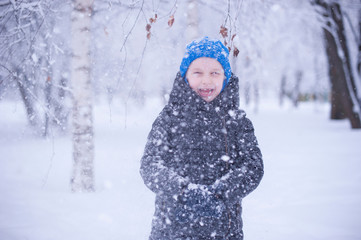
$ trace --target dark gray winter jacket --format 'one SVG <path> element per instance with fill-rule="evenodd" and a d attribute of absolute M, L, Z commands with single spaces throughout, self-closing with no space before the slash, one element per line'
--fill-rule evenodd
<path fill-rule="evenodd" d="M 228 85 L 217 98 L 208 103 L 196 94 L 187 84 L 179 73 L 175 80 L 168 104 L 164 108 L 153 124 L 141 163 L 141 175 L 147 187 L 156 193 L 156 204 L 150 239 L 155 240 L 190 239 L 194 240 L 209 239 L 243 239 L 241 212 L 242 210 L 241 203 L 242 199 L 257 187 L 263 175 L 263 167 L 262 156 L 254 133 L 254 129 L 250 120 L 246 118 L 245 112 L 239 109 L 239 98 L 238 77 L 232 76 Z M 185 210 L 184 203 L 178 200 L 190 183 L 201 186 L 222 186 L 223 191 L 220 197 L 225 206 L 221 215 L 216 217 L 208 216 L 192 218 L 188 221 L 178 221 L 177 212 Z M 193 212 L 189 209 L 188 216 L 193 216 Z"/>

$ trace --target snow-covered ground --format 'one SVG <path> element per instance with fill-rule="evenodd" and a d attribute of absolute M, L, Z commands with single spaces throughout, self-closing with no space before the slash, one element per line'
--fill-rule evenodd
<path fill-rule="evenodd" d="M 139 164 L 148 132 L 154 119 L 163 106 L 156 101 L 151 101 L 143 108 L 128 106 L 126 110 L 121 103 L 105 104 L 98 104 L 95 109 L 95 144 L 96 150 L 95 163 L 96 193 L 72 194 L 69 185 L 71 171 L 72 151 L 70 136 L 51 136 L 46 139 L 34 136 L 26 126 L 26 119 L 22 103 L 2 100 L 0 106 L 0 240 L 71 240 L 136 240 L 147 239 L 151 226 L 151 220 L 154 208 L 154 195 L 144 186 L 139 174 Z M 258 139 L 264 156 L 265 176 L 258 189 L 245 198 L 243 205 L 245 240 L 361 240 L 361 130 L 351 130 L 348 121 L 328 121 L 329 110 L 327 106 L 303 104 L 297 110 L 290 107 L 279 108 L 274 105 L 263 104 L 257 114 L 248 109 L 248 115 L 254 123 Z"/>

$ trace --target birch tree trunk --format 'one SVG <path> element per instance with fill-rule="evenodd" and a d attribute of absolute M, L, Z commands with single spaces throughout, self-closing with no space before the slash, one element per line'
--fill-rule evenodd
<path fill-rule="evenodd" d="M 188 0 L 187 9 L 187 20 L 186 37 L 187 43 L 189 43 L 195 39 L 199 37 L 199 31 L 198 27 L 199 23 L 198 16 L 198 4 L 196 0 Z"/>
<path fill-rule="evenodd" d="M 93 131 L 92 106 L 92 92 L 90 76 L 90 34 L 92 7 L 93 0 L 73 0 L 72 23 L 72 74 L 71 78 L 73 94 L 73 170 L 71 180 L 71 190 L 74 192 L 90 192 L 94 191 L 94 181 L 93 164 L 94 154 Z"/>

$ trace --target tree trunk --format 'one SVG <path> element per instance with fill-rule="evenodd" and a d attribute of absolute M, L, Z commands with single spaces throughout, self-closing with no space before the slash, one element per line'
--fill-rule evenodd
<path fill-rule="evenodd" d="M 331 83 L 331 119 L 340 119 L 349 118 L 352 128 L 361 128 L 360 114 L 361 110 L 359 101 L 357 97 L 357 91 L 351 67 L 351 62 L 349 54 L 343 21 L 342 12 L 339 3 L 328 3 L 320 0 L 316 0 L 315 3 L 322 7 L 325 11 L 323 16 L 328 18 L 328 27 L 323 28 L 325 38 L 326 50 L 329 66 L 329 75 Z"/>
<path fill-rule="evenodd" d="M 337 63 L 337 65 L 333 67 L 331 62 L 330 64 L 330 76 L 332 76 L 334 72 L 338 78 L 333 78 L 332 85 L 332 96 L 336 105 L 331 113 L 331 119 L 339 119 L 340 115 L 345 115 L 350 120 L 352 128 L 361 128 L 361 124 L 359 112 L 360 112 L 360 108 L 356 92 L 356 87 L 351 67 L 351 62 L 348 50 L 347 43 L 340 5 L 335 3 L 330 6 L 332 19 L 333 19 L 336 25 L 336 30 L 339 46 L 337 44 L 335 38 L 328 35 L 327 40 L 329 44 L 333 45 L 334 49 L 328 49 L 328 52 L 333 51 L 337 51 L 329 54 L 336 55 L 331 58 L 334 58 L 333 63 Z M 340 56 L 338 51 L 342 51 L 344 56 Z"/>
<path fill-rule="evenodd" d="M 62 132 L 65 132 L 67 128 L 68 124 L 68 118 L 69 112 L 67 108 L 66 107 L 66 99 L 68 96 L 65 92 L 64 88 L 68 87 L 67 86 L 68 79 L 67 78 L 62 76 L 59 81 L 59 84 L 60 88 L 58 89 L 57 96 L 57 100 L 55 104 L 54 111 L 54 113 L 57 118 L 59 122 L 59 127 Z"/>
<path fill-rule="evenodd" d="M 283 74 L 281 80 L 280 93 L 279 98 L 279 102 L 280 106 L 282 106 L 284 101 L 284 99 L 286 96 L 286 86 L 287 80 L 286 75 Z"/>
<path fill-rule="evenodd" d="M 33 98 L 29 93 L 29 87 L 30 89 L 26 76 L 18 71 L 18 75 L 16 78 L 17 85 L 25 107 L 29 124 L 33 127 L 37 128 L 39 123 L 39 118 L 34 105 Z"/>
<path fill-rule="evenodd" d="M 51 117 L 50 116 L 52 98 L 51 100 L 52 87 L 51 78 L 52 77 L 48 76 L 46 80 L 45 87 L 44 92 L 45 90 L 45 119 L 43 137 L 47 136 L 49 131 L 49 126 Z M 52 75 L 50 72 L 49 71 L 49 75 Z"/>
<path fill-rule="evenodd" d="M 302 71 L 298 70 L 297 72 L 296 70 L 295 77 L 296 81 L 294 87 L 292 91 L 292 95 L 291 96 L 294 107 L 298 107 L 300 95 L 300 86 L 303 78 L 303 74 Z"/>
<path fill-rule="evenodd" d="M 359 77 L 360 80 L 361 78 L 361 9 L 359 9 L 358 14 L 358 22 L 359 32 L 358 47 L 357 64 L 357 70 Z"/>
<path fill-rule="evenodd" d="M 73 171 L 71 179 L 71 190 L 74 192 L 89 192 L 94 191 L 94 181 L 93 164 L 94 154 L 93 131 L 92 104 L 92 92 L 90 76 L 90 34 L 92 7 L 93 0 L 75 0 L 72 15 L 72 78 L 71 76 L 73 95 Z"/>
<path fill-rule="evenodd" d="M 198 25 L 199 20 L 198 19 L 198 4 L 196 0 L 188 0 L 187 11 L 187 20 L 186 37 L 187 43 L 188 43 L 199 37 L 199 32 Z"/>

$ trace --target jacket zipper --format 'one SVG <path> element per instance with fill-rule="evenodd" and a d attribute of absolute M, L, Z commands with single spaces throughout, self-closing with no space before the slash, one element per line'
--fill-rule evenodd
<path fill-rule="evenodd" d="M 226 156 L 230 157 L 229 156 L 229 152 L 228 145 L 227 134 L 226 123 L 225 118 L 223 118 L 221 117 L 223 125 L 224 131 L 225 129 L 224 134 L 225 148 Z M 227 211 L 228 223 L 228 230 L 226 236 L 225 234 L 226 240 L 229 239 L 228 236 L 230 234 L 231 230 L 231 215 L 228 207 L 226 207 Z M 229 163 L 227 160 L 226 164 L 226 168 L 229 169 Z"/>
<path fill-rule="evenodd" d="M 225 149 L 226 155 L 227 156 L 229 157 L 228 142 L 227 138 L 227 134 L 226 123 L 224 118 L 221 118 L 223 123 L 223 127 L 225 131 L 224 134 Z M 226 165 L 227 169 L 229 169 L 229 163 L 227 160 Z"/>

